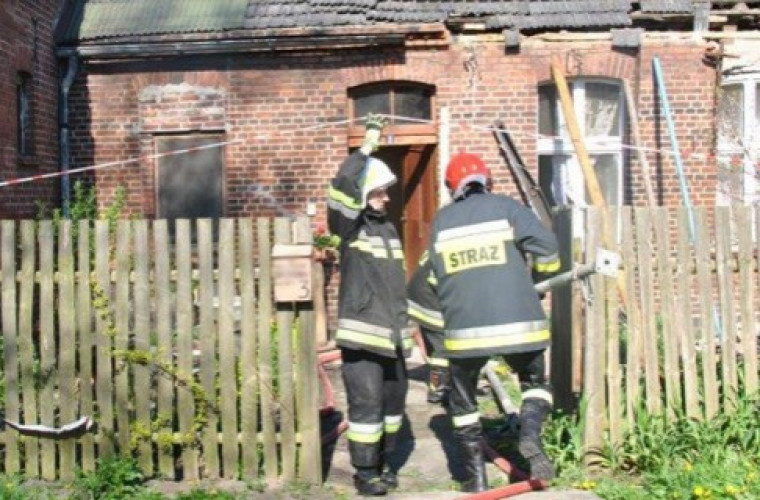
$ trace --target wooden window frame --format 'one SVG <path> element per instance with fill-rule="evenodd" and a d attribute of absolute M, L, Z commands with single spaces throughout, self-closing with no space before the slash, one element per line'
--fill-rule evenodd
<path fill-rule="evenodd" d="M 416 88 L 430 91 L 431 123 L 416 123 L 390 124 L 385 127 L 381 141 L 381 145 L 400 145 L 433 144 L 437 143 L 436 99 L 434 87 L 422 83 L 407 81 L 386 81 L 366 84 L 351 88 L 348 92 L 348 115 L 355 120 L 355 92 L 360 90 L 377 91 L 386 91 L 389 101 L 390 114 L 395 114 L 394 109 L 395 103 L 394 94 L 401 88 Z M 349 147 L 357 147 L 361 145 L 365 132 L 365 126 L 360 122 L 352 121 L 348 128 Z"/>
<path fill-rule="evenodd" d="M 578 124 L 586 142 L 588 152 L 591 157 L 602 155 L 612 155 L 616 157 L 619 168 L 617 179 L 617 190 L 616 195 L 619 205 L 625 205 L 625 189 L 627 163 L 623 148 L 623 141 L 626 128 L 626 121 L 625 106 L 622 82 L 614 79 L 599 77 L 583 77 L 568 81 L 573 99 L 575 113 L 579 117 L 585 117 Z M 586 84 L 601 83 L 614 85 L 618 87 L 618 105 L 621 109 L 618 126 L 620 131 L 620 136 L 585 136 L 586 86 Z M 554 125 L 558 135 L 551 137 L 539 135 L 537 143 L 537 154 L 540 164 L 540 157 L 544 156 L 551 157 L 553 168 L 555 172 L 562 168 L 569 168 L 582 177 L 574 146 L 568 134 L 558 95 L 556 94 L 554 104 L 554 116 L 557 121 Z M 553 83 L 544 83 L 538 86 L 539 90 L 543 86 L 555 87 Z"/>

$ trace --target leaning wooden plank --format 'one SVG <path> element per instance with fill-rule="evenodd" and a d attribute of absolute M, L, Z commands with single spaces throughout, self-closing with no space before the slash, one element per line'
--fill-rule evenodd
<path fill-rule="evenodd" d="M 79 414 L 83 416 L 94 416 L 93 391 L 94 374 L 93 369 L 93 346 L 90 272 L 91 268 L 90 225 L 90 220 L 80 220 L 78 226 L 76 300 L 77 326 L 79 341 L 79 375 L 78 379 L 79 389 Z M 81 438 L 81 466 L 84 471 L 89 472 L 95 470 L 95 443 L 92 435 L 88 433 Z"/>
<path fill-rule="evenodd" d="M 185 480 L 198 480 L 198 459 L 195 446 L 196 434 L 196 407 L 192 390 L 189 384 L 193 378 L 193 361 L 192 357 L 193 343 L 193 320 L 191 266 L 191 240 L 190 221 L 186 219 L 177 219 L 176 224 L 177 312 L 177 374 L 181 382 L 178 388 L 178 411 L 179 429 L 185 440 L 183 444 L 182 459 L 183 471 Z"/>
<path fill-rule="evenodd" d="M 34 299 L 36 262 L 35 221 L 26 220 L 21 222 L 21 264 L 19 302 L 19 356 L 21 383 L 23 394 L 23 414 L 25 423 L 39 423 L 35 367 L 37 359 L 34 353 L 33 328 L 34 318 Z M 39 449 L 39 440 L 35 438 L 24 438 L 25 454 L 25 478 L 38 478 L 40 474 Z"/>
<path fill-rule="evenodd" d="M 628 344 L 626 352 L 626 415 L 629 426 L 633 425 L 636 411 L 641 395 L 642 361 L 643 357 L 641 324 L 642 320 L 640 314 L 643 306 L 629 307 L 641 298 L 637 291 L 636 277 L 637 273 L 636 249 L 635 234 L 632 219 L 633 213 L 631 207 L 622 207 L 622 230 L 621 255 L 624 269 L 629 270 L 626 274 L 626 286 L 629 303 L 625 305 L 627 325 Z"/>
<path fill-rule="evenodd" d="M 219 361 L 220 367 L 224 367 L 220 372 L 220 400 L 221 408 L 223 469 L 224 477 L 232 479 L 238 477 L 239 448 L 238 437 L 238 398 L 237 375 L 236 371 L 229 368 L 237 366 L 234 327 L 234 316 L 235 284 L 234 280 L 235 266 L 235 229 L 233 220 L 224 218 L 219 221 L 219 282 L 218 286 Z"/>
<path fill-rule="evenodd" d="M 319 410 L 319 395 L 318 378 L 314 375 L 317 371 L 317 348 L 318 338 L 316 334 L 318 327 L 315 323 L 315 298 L 323 294 L 323 283 L 316 278 L 323 269 L 320 263 L 312 262 L 312 297 L 314 301 L 299 304 L 298 326 L 294 352 L 294 363 L 295 373 L 297 430 L 300 437 L 297 480 L 316 485 L 321 483 L 321 448 Z M 301 217 L 296 222 L 296 243 L 311 243 L 310 223 L 307 217 Z"/>
<path fill-rule="evenodd" d="M 168 368 L 173 368 L 173 350 L 171 320 L 171 295 L 169 282 L 170 268 L 170 247 L 166 220 L 158 220 L 153 223 L 154 233 L 154 253 L 155 263 L 154 274 L 156 310 L 157 362 Z M 173 445 L 170 438 L 172 434 L 175 405 L 174 385 L 168 376 L 159 376 L 157 383 L 156 419 L 158 423 L 157 433 L 161 438 L 157 444 L 159 477 L 170 479 L 174 479 L 175 473 L 173 454 Z"/>
<path fill-rule="evenodd" d="M 642 330 L 642 337 L 644 349 L 645 371 L 646 405 L 649 412 L 659 413 L 661 406 L 661 396 L 660 379 L 657 346 L 657 336 L 656 313 L 654 305 L 654 293 L 655 288 L 652 271 L 653 267 L 652 258 L 653 254 L 651 238 L 651 210 L 639 208 L 635 210 L 636 222 L 636 234 L 638 265 L 640 276 Z"/>
<path fill-rule="evenodd" d="M 269 219 L 257 218 L 258 257 L 259 261 L 259 314 L 258 318 L 259 340 L 259 362 L 262 441 L 263 446 L 265 479 L 271 484 L 277 480 L 279 462 L 278 458 L 275 431 L 275 411 L 274 402 L 275 398 L 273 382 L 272 351 L 271 339 L 272 293 L 270 223 Z"/>
<path fill-rule="evenodd" d="M 96 307 L 97 320 L 96 325 L 96 368 L 97 372 L 96 385 L 96 393 L 98 421 L 98 459 L 112 456 L 114 451 L 113 393 L 112 380 L 112 363 L 113 335 L 112 298 L 110 272 L 110 263 L 111 253 L 108 221 L 98 220 L 95 225 L 95 237 Z"/>
<path fill-rule="evenodd" d="M 278 377 L 280 412 L 281 455 L 282 463 L 282 480 L 286 482 L 292 481 L 295 477 L 295 428 L 294 409 L 293 372 L 292 330 L 294 314 L 293 303 L 277 303 L 278 359 Z M 287 244 L 292 242 L 292 231 L 290 219 L 278 218 L 275 222 L 274 230 L 275 244 Z"/>
<path fill-rule="evenodd" d="M 16 277 L 16 225 L 14 221 L 3 220 L 0 226 L 2 233 L 2 241 L 0 251 L 0 261 L 2 265 L 2 287 L 0 295 L 2 302 L 0 312 L 2 316 L 3 367 L 3 373 L 5 380 L 5 417 L 12 419 L 18 419 L 20 412 L 19 382 L 18 373 L 18 335 Z M 11 432 L 6 434 L 5 447 L 5 474 L 18 474 L 20 467 L 19 446 L 17 434 Z"/>
<path fill-rule="evenodd" d="M 58 229 L 58 311 L 60 347 L 59 352 L 59 394 L 60 408 L 59 417 L 61 422 L 68 423 L 74 421 L 77 417 L 78 402 L 75 398 L 74 390 L 75 382 L 75 357 L 76 341 L 75 334 L 76 326 L 74 292 L 73 238 L 71 220 L 62 220 Z M 75 458 L 75 444 L 73 440 L 69 439 L 59 442 L 60 456 L 60 478 L 65 481 L 70 481 L 74 479 Z"/>
<path fill-rule="evenodd" d="M 135 312 L 134 317 L 134 347 L 138 352 L 151 353 L 150 324 L 150 277 L 149 273 L 150 257 L 148 235 L 148 223 L 145 219 L 132 222 L 134 229 L 134 270 L 135 274 L 134 295 Z M 151 402 L 153 391 L 149 367 L 137 364 L 133 367 L 134 379 L 134 385 L 132 389 L 135 399 L 135 418 L 142 430 L 150 432 L 152 427 Z M 144 474 L 150 478 L 153 474 L 153 452 L 152 441 L 141 436 L 136 449 L 139 465 Z"/>
<path fill-rule="evenodd" d="M 752 231 L 748 230 L 752 223 L 752 210 L 745 206 L 734 207 L 736 218 L 737 235 L 739 246 L 738 262 L 739 266 L 739 296 L 741 303 L 741 351 L 744 362 L 744 375 L 743 396 L 756 397 L 758 388 L 758 372 L 756 330 L 756 322 L 754 312 L 754 302 L 756 298 L 753 275 L 755 270 L 752 237 Z"/>
<path fill-rule="evenodd" d="M 40 372 L 43 376 L 40 391 L 40 424 L 55 428 L 55 393 L 57 389 L 56 384 L 56 348 L 54 282 L 54 233 L 51 221 L 40 221 L 39 230 L 40 286 Z M 56 480 L 56 446 L 54 442 L 49 440 L 43 440 L 41 453 L 42 461 L 42 478 L 46 480 Z"/>
<path fill-rule="evenodd" d="M 682 404 L 682 400 L 680 379 L 681 371 L 678 364 L 678 347 L 676 341 L 680 326 L 676 318 L 676 308 L 674 300 L 675 293 L 673 275 L 670 263 L 670 241 L 667 224 L 669 220 L 667 209 L 661 207 L 652 209 L 655 233 L 657 270 L 660 298 L 661 313 L 660 314 L 662 327 L 658 337 L 663 347 L 663 373 L 665 381 L 666 410 L 669 417 L 673 418 L 678 414 Z"/>
<path fill-rule="evenodd" d="M 736 403 L 738 385 L 736 363 L 736 323 L 732 297 L 733 285 L 732 256 L 731 249 L 730 212 L 728 207 L 716 207 L 715 217 L 716 239 L 716 265 L 718 284 L 718 293 L 722 320 L 721 359 L 724 409 L 732 408 Z"/>
<path fill-rule="evenodd" d="M 694 242 L 697 260 L 697 278 L 700 298 L 701 312 L 701 330 L 702 370 L 704 382 L 705 417 L 708 419 L 713 417 L 718 411 L 718 384 L 716 358 L 716 339 L 717 331 L 716 326 L 718 319 L 713 315 L 716 313 L 713 301 L 713 289 L 710 271 L 714 266 L 710 255 L 710 236 L 708 228 L 708 217 L 704 208 L 698 207 L 694 211 L 697 236 Z"/>
<path fill-rule="evenodd" d="M 242 313 L 240 333 L 241 341 L 241 397 L 242 474 L 244 479 L 257 478 L 259 474 L 258 431 L 258 405 L 259 381 L 257 363 L 257 339 L 256 316 L 255 281 L 253 265 L 253 247 L 254 243 L 252 221 L 248 218 L 242 218 L 238 220 L 239 230 L 239 250 L 240 288 Z"/>
<path fill-rule="evenodd" d="M 115 306 L 114 315 L 115 325 L 114 346 L 115 352 L 122 355 L 116 357 L 114 379 L 117 434 L 120 454 L 129 453 L 130 447 L 131 423 L 129 410 L 130 406 L 128 384 L 130 366 L 124 360 L 124 353 L 128 350 L 129 327 L 129 280 L 131 255 L 130 250 L 131 228 L 128 220 L 121 220 L 117 222 L 116 240 Z"/>
<path fill-rule="evenodd" d="M 198 233 L 198 248 L 199 278 L 198 305 L 200 332 L 199 340 L 201 352 L 200 381 L 209 404 L 214 406 L 217 399 L 217 358 L 216 354 L 218 333 L 214 316 L 214 273 L 212 223 L 211 219 L 199 219 L 197 223 Z M 205 477 L 217 480 L 220 476 L 220 469 L 217 436 L 219 422 L 217 413 L 213 411 L 206 411 L 207 422 L 202 435 L 203 454 L 205 469 Z"/>
<path fill-rule="evenodd" d="M 696 339 L 694 332 L 691 289 L 692 275 L 691 269 L 694 263 L 688 232 L 688 214 L 684 208 L 679 208 L 677 223 L 677 257 L 678 269 L 676 295 L 678 308 L 675 314 L 680 320 L 677 327 L 680 332 L 680 350 L 684 381 L 685 408 L 687 417 L 701 419 L 702 413 L 700 406 L 700 401 L 696 349 Z"/>

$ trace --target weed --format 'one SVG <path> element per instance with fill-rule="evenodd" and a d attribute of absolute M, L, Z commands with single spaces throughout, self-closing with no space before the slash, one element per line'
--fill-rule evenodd
<path fill-rule="evenodd" d="M 82 499 L 115 500 L 127 498 L 134 498 L 139 494 L 145 493 L 143 489 L 144 478 L 135 459 L 128 457 L 110 457 L 98 461 L 95 471 L 86 473 L 78 471 L 75 486 L 80 495 L 73 497 Z"/>

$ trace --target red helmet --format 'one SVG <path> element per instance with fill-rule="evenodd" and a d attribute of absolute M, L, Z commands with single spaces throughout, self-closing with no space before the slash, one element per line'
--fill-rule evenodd
<path fill-rule="evenodd" d="M 455 199 L 461 196 L 463 190 L 466 185 L 472 182 L 477 182 L 485 186 L 491 176 L 490 168 L 488 169 L 482 159 L 478 155 L 462 152 L 453 155 L 450 160 L 447 167 L 445 179 L 448 188 L 453 191 L 453 196 Z"/>

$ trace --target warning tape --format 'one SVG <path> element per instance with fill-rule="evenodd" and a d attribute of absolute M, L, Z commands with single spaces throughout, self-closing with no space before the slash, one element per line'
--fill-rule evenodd
<path fill-rule="evenodd" d="M 130 164 L 163 157 L 189 153 L 195 151 L 207 149 L 244 142 L 242 138 L 227 141 L 148 155 L 146 155 L 89 166 L 0 181 L 0 188 L 36 181 Z M 515 136 L 543 139 L 567 140 L 567 137 L 511 131 L 506 129 L 477 125 L 472 121 L 458 120 L 451 123 L 464 129 L 472 129 L 493 132 L 505 131 Z M 347 119 L 318 123 L 314 125 L 273 133 L 254 135 L 258 139 L 266 139 L 290 133 L 302 132 L 341 125 L 365 120 L 361 118 Z M 674 155 L 675 153 L 668 149 L 652 148 L 615 143 L 615 145 L 627 150 L 636 150 L 665 155 Z M 434 124 L 433 120 L 416 118 L 387 114 L 378 114 L 383 117 L 394 120 L 417 123 Z M 690 153 L 685 155 L 687 159 L 714 159 L 715 155 L 711 154 L 707 155 Z"/>

